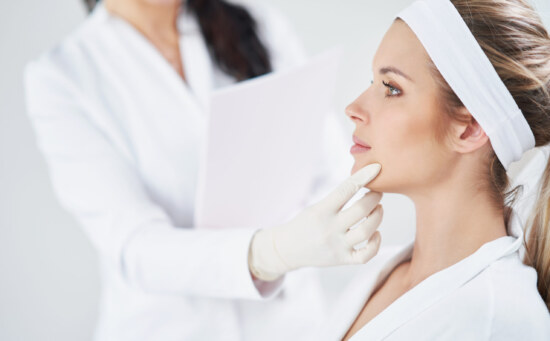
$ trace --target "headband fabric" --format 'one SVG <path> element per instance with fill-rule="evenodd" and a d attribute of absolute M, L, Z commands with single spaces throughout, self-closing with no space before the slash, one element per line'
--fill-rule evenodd
<path fill-rule="evenodd" d="M 514 99 L 499 76 L 459 13 L 450 0 L 418 0 L 397 15 L 409 26 L 419 39 L 439 71 L 458 97 L 487 134 L 498 158 L 507 171 L 511 163 L 520 159 L 524 152 L 535 146 L 535 138 L 525 118 Z"/>

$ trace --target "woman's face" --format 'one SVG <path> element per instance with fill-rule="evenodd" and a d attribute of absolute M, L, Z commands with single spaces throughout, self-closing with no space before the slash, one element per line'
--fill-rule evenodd
<path fill-rule="evenodd" d="M 346 113 L 355 124 L 354 136 L 371 147 L 369 150 L 351 151 L 355 161 L 351 173 L 371 163 L 377 162 L 383 165 L 380 174 L 365 187 L 375 191 L 384 192 L 406 193 L 417 188 L 423 188 L 431 182 L 439 181 L 451 162 L 449 150 L 436 140 L 436 128 L 445 113 L 440 110 L 437 101 L 438 89 L 429 67 L 429 56 L 411 29 L 402 20 L 396 20 L 385 35 L 377 51 L 373 61 L 373 83 L 360 96 L 347 106 Z"/>

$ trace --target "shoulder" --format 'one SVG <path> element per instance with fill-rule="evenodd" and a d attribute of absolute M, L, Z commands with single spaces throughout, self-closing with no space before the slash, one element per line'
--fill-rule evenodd
<path fill-rule="evenodd" d="M 86 70 L 90 60 L 92 59 L 91 54 L 92 47 L 104 41 L 103 37 L 111 35 L 109 31 L 109 17 L 102 6 L 98 6 L 78 27 L 66 36 L 62 38 L 54 45 L 26 64 L 24 70 L 25 79 L 49 75 L 64 76 L 64 77 L 75 76 Z"/>
<path fill-rule="evenodd" d="M 27 104 L 31 112 L 42 107 L 45 102 L 57 101 L 63 98 L 71 98 L 75 96 L 75 91 L 78 87 L 78 82 L 75 81 L 76 71 L 81 72 L 78 68 L 78 63 L 69 51 L 68 53 L 66 44 L 61 44 L 44 53 L 36 59 L 32 60 L 25 65 L 23 72 L 23 79 Z"/>
<path fill-rule="evenodd" d="M 259 36 L 267 47 L 270 53 L 273 66 L 275 70 L 296 65 L 305 61 L 306 57 L 306 53 L 301 41 L 295 31 L 291 23 L 281 10 L 274 6 L 254 0 L 231 0 L 228 2 L 238 5 L 240 5 L 247 9 L 256 22 Z"/>
<path fill-rule="evenodd" d="M 102 13 L 95 12 L 90 15 L 73 31 L 47 50 L 25 64 L 23 71 L 23 77 L 26 101 L 29 113 L 44 111 L 46 104 L 58 104 L 81 99 L 81 94 L 85 92 L 85 87 L 93 87 L 92 77 L 97 77 L 99 65 L 93 56 L 97 46 L 104 43 L 104 37 L 109 35 L 107 18 L 100 17 Z"/>
<path fill-rule="evenodd" d="M 462 335 L 472 335 L 471 339 L 504 340 L 550 340 L 550 314 L 536 288 L 536 270 L 521 263 L 517 253 L 496 260 L 482 271 L 461 286 L 429 310 L 429 317 L 432 321 L 436 315 L 438 321 L 446 321 L 433 326 L 438 332 Z"/>
<path fill-rule="evenodd" d="M 537 289 L 537 273 L 535 269 L 522 263 L 517 253 L 495 261 L 486 271 L 486 276 L 489 292 L 492 298 L 492 315 L 491 338 L 496 340 L 505 339 L 543 339 L 550 340 L 550 314 Z"/>

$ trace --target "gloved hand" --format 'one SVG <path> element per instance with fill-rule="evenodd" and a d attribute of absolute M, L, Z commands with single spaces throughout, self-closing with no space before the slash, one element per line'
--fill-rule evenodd
<path fill-rule="evenodd" d="M 343 206 L 363 187 L 378 175 L 381 165 L 376 162 L 361 169 L 347 179 L 326 197 L 317 203 L 305 209 L 290 221 L 284 224 L 259 230 L 254 235 L 250 244 L 249 255 L 249 267 L 253 275 L 262 280 L 269 281 L 274 280 L 288 272 L 302 267 L 311 266 L 319 267 L 366 263 L 378 252 L 380 241 L 380 233 L 375 231 L 381 222 L 383 210 L 381 205 L 377 205 L 382 197 L 382 193 L 370 191 L 351 206 L 342 211 Z M 352 247 L 368 239 L 367 245 L 363 248 L 356 250 Z M 348 229 L 365 217 L 368 218 L 353 229 Z"/>

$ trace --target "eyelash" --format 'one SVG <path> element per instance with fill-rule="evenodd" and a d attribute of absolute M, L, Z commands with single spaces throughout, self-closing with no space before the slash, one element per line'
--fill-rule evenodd
<path fill-rule="evenodd" d="M 383 85 L 389 89 L 391 93 L 394 91 L 395 91 L 399 92 L 396 94 L 389 94 L 391 95 L 386 94 L 385 97 L 397 97 L 401 95 L 401 90 L 395 87 L 390 84 L 383 81 L 382 80 Z"/>
<path fill-rule="evenodd" d="M 386 94 L 385 97 L 397 97 L 401 95 L 401 90 L 395 87 L 390 84 L 383 81 L 382 80 L 383 85 L 389 89 L 391 91 L 395 90 L 399 91 L 399 94 L 389 95 Z M 375 81 L 371 80 L 371 84 L 375 83 L 373 82 Z"/>

